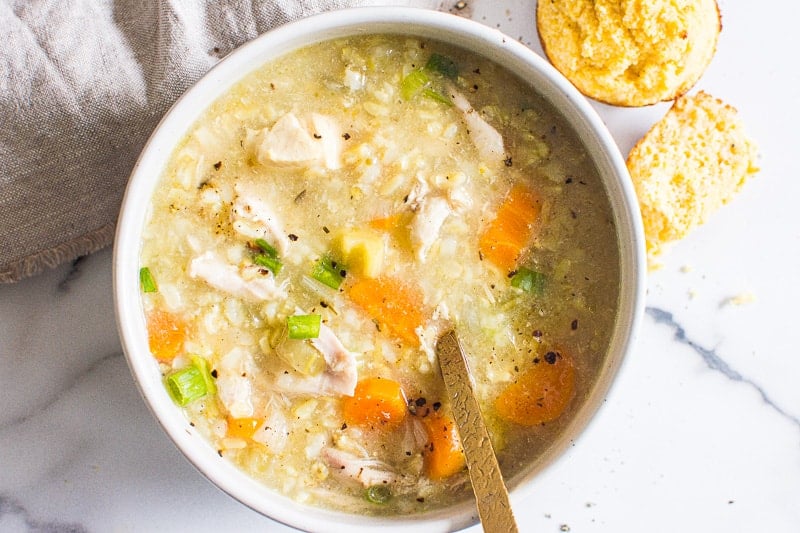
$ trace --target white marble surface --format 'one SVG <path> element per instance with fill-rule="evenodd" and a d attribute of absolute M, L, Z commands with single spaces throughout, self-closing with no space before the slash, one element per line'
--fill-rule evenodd
<path fill-rule="evenodd" d="M 800 194 L 800 72 L 796 56 L 800 46 L 793 1 L 739 2 L 720 0 L 724 28 L 715 59 L 698 86 L 738 107 L 762 150 L 761 173 L 711 221 L 673 249 L 662 268 L 649 278 L 648 310 L 635 348 L 597 420 L 563 459 L 541 476 L 531 497 L 514 505 L 522 531 L 625 532 L 800 532 L 800 352 L 796 340 L 796 302 L 800 300 L 800 222 L 797 217 Z M 155 422 L 137 392 L 122 355 L 113 319 L 110 251 L 104 251 L 20 284 L 0 287 L 0 531 L 289 531 L 239 504 L 212 486 L 183 459 Z M 467 7 L 473 18 L 500 29 L 540 51 L 533 25 L 533 0 L 471 1 Z M 624 153 L 668 107 L 664 104 L 644 109 L 618 109 L 597 105 Z M 739 295 L 753 295 L 751 303 L 733 306 L 727 299 Z"/>

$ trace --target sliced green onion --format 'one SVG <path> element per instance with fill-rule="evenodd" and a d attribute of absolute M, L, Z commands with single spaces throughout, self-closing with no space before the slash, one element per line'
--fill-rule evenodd
<path fill-rule="evenodd" d="M 253 259 L 254 263 L 260 266 L 262 266 L 268 269 L 276 276 L 278 275 L 282 268 L 282 262 L 276 257 L 271 256 L 266 253 L 256 255 Z"/>
<path fill-rule="evenodd" d="M 511 286 L 520 289 L 525 292 L 541 295 L 544 292 L 545 278 L 544 274 L 529 269 L 525 267 L 520 267 L 511 279 Z"/>
<path fill-rule="evenodd" d="M 431 60 L 433 60 L 432 67 L 427 66 L 424 70 L 418 69 L 411 72 L 401 81 L 400 90 L 402 98 L 406 100 L 410 100 L 420 94 L 426 97 L 449 106 L 453 105 L 452 101 L 446 96 L 430 87 L 431 81 L 426 71 L 435 71 L 447 75 L 448 70 L 445 65 L 439 65 L 439 60 L 434 60 L 432 55 L 429 65 L 431 64 Z M 442 56 L 438 56 L 443 61 L 447 59 Z M 443 72 L 439 70 L 440 66 L 447 72 Z"/>
<path fill-rule="evenodd" d="M 184 406 L 191 402 L 207 395 L 215 394 L 217 390 L 215 381 L 212 375 L 208 362 L 205 358 L 198 356 L 191 356 L 191 365 L 175 372 L 166 377 L 166 382 L 168 391 L 173 400 L 180 406 Z"/>
<path fill-rule="evenodd" d="M 433 100 L 444 104 L 448 106 L 452 106 L 454 105 L 451 99 L 444 95 L 430 88 L 426 88 L 421 91 L 423 96 Z"/>
<path fill-rule="evenodd" d="M 143 292 L 148 293 L 157 292 L 158 289 L 154 279 L 150 270 L 148 267 L 142 267 L 139 272 L 140 284 Z"/>
<path fill-rule="evenodd" d="M 216 394 L 217 390 L 215 381 L 211 373 L 211 369 L 209 365 L 208 360 L 200 356 L 192 356 L 191 359 L 193 365 L 200 371 L 206 386 L 206 394 L 211 395 Z"/>
<path fill-rule="evenodd" d="M 319 337 L 321 325 L 321 315 L 312 314 L 310 315 L 295 315 L 287 317 L 288 339 L 309 339 Z"/>
<path fill-rule="evenodd" d="M 428 84 L 430 80 L 427 74 L 421 70 L 413 70 L 400 82 L 400 92 L 403 99 L 410 100 L 423 90 Z"/>
<path fill-rule="evenodd" d="M 451 58 L 435 53 L 430 56 L 425 66 L 425 70 L 437 72 L 449 78 L 453 79 L 457 77 L 459 68 Z"/>
<path fill-rule="evenodd" d="M 366 500 L 372 503 L 379 504 L 385 504 L 390 500 L 392 496 L 390 487 L 387 485 L 372 485 L 366 489 L 365 494 Z"/>
<path fill-rule="evenodd" d="M 276 276 L 278 275 L 282 268 L 282 263 L 278 257 L 278 251 L 264 239 L 260 238 L 255 240 L 255 243 L 262 252 L 254 256 L 253 260 L 255 264 L 267 268 Z"/>
<path fill-rule="evenodd" d="M 184 406 L 193 401 L 205 396 L 208 392 L 206 381 L 201 370 L 193 364 L 167 376 L 166 381 L 168 391 L 173 400 L 180 406 Z"/>
<path fill-rule="evenodd" d="M 264 253 L 273 258 L 278 258 L 278 251 L 265 240 L 260 238 L 255 240 L 256 245 L 261 249 Z"/>
<path fill-rule="evenodd" d="M 316 263 L 311 273 L 311 276 L 318 281 L 334 289 L 338 289 L 341 285 L 344 278 L 341 274 L 341 269 L 337 269 L 330 257 L 325 256 Z"/>

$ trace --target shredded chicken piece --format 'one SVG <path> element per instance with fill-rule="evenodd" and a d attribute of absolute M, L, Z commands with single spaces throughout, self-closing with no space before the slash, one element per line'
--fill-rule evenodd
<path fill-rule="evenodd" d="M 473 200 L 469 193 L 465 187 L 456 187 L 449 189 L 447 194 L 450 205 L 457 211 L 462 211 L 472 206 Z"/>
<path fill-rule="evenodd" d="M 441 228 L 444 222 L 451 213 L 451 208 L 446 198 L 439 196 L 430 196 L 421 201 L 411 225 L 410 232 L 411 241 L 416 250 L 416 256 L 419 261 L 424 263 L 430 249 L 434 242 L 438 239 Z"/>
<path fill-rule="evenodd" d="M 481 117 L 479 113 L 475 110 L 464 96 L 455 90 L 451 90 L 454 106 L 462 112 L 469 131 L 469 135 L 472 141 L 481 157 L 488 162 L 498 162 L 504 160 L 506 156 L 503 139 L 499 132 Z"/>
<path fill-rule="evenodd" d="M 364 72 L 355 70 L 349 66 L 345 71 L 344 80 L 344 85 L 352 92 L 362 90 L 366 84 L 366 77 Z"/>
<path fill-rule="evenodd" d="M 274 276 L 269 270 L 261 268 L 255 265 L 250 265 L 240 268 L 228 263 L 209 251 L 193 259 L 189 266 L 189 275 L 194 278 L 200 278 L 214 288 L 230 295 L 249 300 L 259 300 L 282 299 L 286 297 L 284 285 L 277 285 Z"/>
<path fill-rule="evenodd" d="M 377 460 L 368 458 L 362 458 L 347 452 L 331 447 L 322 448 L 320 455 L 327 465 L 335 472 L 360 483 L 365 487 L 369 487 L 375 485 L 395 483 L 398 478 L 397 474 L 391 470 L 387 464 Z"/>
<path fill-rule="evenodd" d="M 343 146 L 342 130 L 340 126 L 332 117 L 316 113 L 311 114 L 311 124 L 315 130 L 314 139 L 320 141 L 322 148 L 322 159 L 326 168 L 334 170 L 341 168 L 341 157 Z"/>
<path fill-rule="evenodd" d="M 320 395 L 342 395 L 353 396 L 358 379 L 357 362 L 354 354 L 345 348 L 330 328 L 323 323 L 320 328 L 319 338 L 310 339 L 311 345 L 322 354 L 326 363 L 326 368 L 320 375 L 307 377 L 300 377 L 292 373 L 280 374 L 276 380 L 276 388 L 288 394 L 294 393 Z"/>
<path fill-rule="evenodd" d="M 439 337 L 448 327 L 452 327 L 450 320 L 449 308 L 445 302 L 440 302 L 434 310 L 429 321 L 424 326 L 420 326 L 415 329 L 415 332 L 420 341 L 420 347 L 427 357 L 432 366 L 436 360 L 435 346 Z"/>
<path fill-rule="evenodd" d="M 286 113 L 268 130 L 262 130 L 261 141 L 257 149 L 257 158 L 262 164 L 267 162 L 282 163 L 303 163 L 320 159 L 320 146 L 293 113 Z"/>
<path fill-rule="evenodd" d="M 311 339 L 311 344 L 324 356 L 327 366 L 323 376 L 327 378 L 322 385 L 327 390 L 349 396 L 353 395 L 357 381 L 357 363 L 354 354 L 346 349 L 330 328 L 322 323 L 318 338 Z"/>
<path fill-rule="evenodd" d="M 287 234 L 284 230 L 280 221 L 267 203 L 237 184 L 235 188 L 236 196 L 232 210 L 233 228 L 239 233 L 251 239 L 263 238 L 273 246 L 281 254 L 285 253 L 289 243 Z"/>
<path fill-rule="evenodd" d="M 257 428 L 253 435 L 252 440 L 259 442 L 267 447 L 273 453 L 279 453 L 283 452 L 288 441 L 289 430 L 287 420 L 281 408 L 273 404 L 268 404 L 267 408 L 268 414 L 262 425 Z"/>
<path fill-rule="evenodd" d="M 263 164 L 304 165 L 319 163 L 330 169 L 340 168 L 341 164 L 340 160 L 342 149 L 341 128 L 335 120 L 328 116 L 315 113 L 303 121 L 291 112 L 278 119 L 273 126 L 256 132 L 253 138 L 255 154 L 258 161 Z"/>
<path fill-rule="evenodd" d="M 421 176 L 417 175 L 409 193 L 405 200 L 411 208 L 413 210 L 417 210 L 421 201 L 425 198 L 430 191 L 430 186 L 427 181 L 422 178 Z"/>
<path fill-rule="evenodd" d="M 410 234 L 411 242 L 415 249 L 417 259 L 422 263 L 426 262 L 428 252 L 439 237 L 441 228 L 448 217 L 454 212 L 460 212 L 471 205 L 472 201 L 467 192 L 461 187 L 455 187 L 447 190 L 437 189 L 433 194 L 429 183 L 418 175 L 407 197 L 408 206 L 416 213 L 410 227 Z"/>

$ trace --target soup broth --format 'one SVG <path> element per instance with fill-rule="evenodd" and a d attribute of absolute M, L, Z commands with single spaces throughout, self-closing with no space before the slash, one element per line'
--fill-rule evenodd
<path fill-rule="evenodd" d="M 203 113 L 173 154 L 154 193 L 141 252 L 142 299 L 152 353 L 172 397 L 220 455 L 270 487 L 298 501 L 360 513 L 411 513 L 444 506 L 469 495 L 470 487 L 434 349 L 438 335 L 454 326 L 466 349 L 477 392 L 505 477 L 510 477 L 543 454 L 581 406 L 603 364 L 615 318 L 619 287 L 619 254 L 611 208 L 595 168 L 571 130 L 545 100 L 515 76 L 482 57 L 437 42 L 389 35 L 367 35 L 316 44 L 275 60 L 247 76 Z"/>

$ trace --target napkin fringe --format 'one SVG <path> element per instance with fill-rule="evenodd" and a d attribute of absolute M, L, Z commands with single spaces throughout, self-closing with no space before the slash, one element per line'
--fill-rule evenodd
<path fill-rule="evenodd" d="M 93 253 L 110 245 L 113 241 L 116 225 L 112 222 L 69 241 L 62 243 L 56 246 L 22 258 L 7 265 L 6 269 L 0 271 L 0 283 L 13 283 L 38 274 L 47 268 L 53 268 L 62 263 L 72 261 L 79 257 Z"/>

